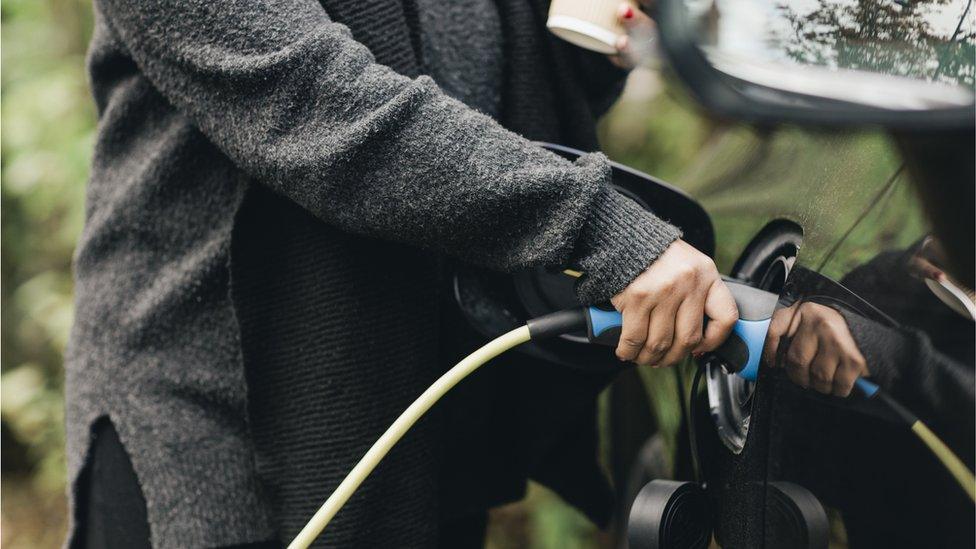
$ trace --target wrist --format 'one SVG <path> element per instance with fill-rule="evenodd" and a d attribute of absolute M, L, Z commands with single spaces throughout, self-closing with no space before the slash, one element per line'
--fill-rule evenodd
<path fill-rule="evenodd" d="M 681 237 L 681 231 L 643 208 L 632 200 L 606 186 L 596 196 L 588 218 L 581 230 L 569 266 L 584 273 L 576 287 L 577 295 L 581 302 L 590 303 L 606 301 L 621 291 L 638 276 L 677 239 Z"/>

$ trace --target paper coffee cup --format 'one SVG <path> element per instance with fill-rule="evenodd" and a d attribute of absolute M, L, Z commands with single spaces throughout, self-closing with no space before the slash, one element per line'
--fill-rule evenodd
<path fill-rule="evenodd" d="M 604 54 L 612 54 L 617 53 L 616 45 L 618 38 L 627 33 L 617 19 L 617 10 L 620 4 L 625 2 L 632 5 L 633 9 L 638 9 L 636 2 L 621 0 L 552 0 L 546 27 L 557 36 L 575 45 Z"/>

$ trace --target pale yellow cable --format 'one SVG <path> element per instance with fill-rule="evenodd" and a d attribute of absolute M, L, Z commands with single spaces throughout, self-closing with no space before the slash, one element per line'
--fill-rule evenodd
<path fill-rule="evenodd" d="M 469 355 L 437 380 L 416 400 L 404 411 L 373 445 L 290 544 L 287 549 L 304 549 L 311 545 L 345 503 L 390 450 L 417 421 L 445 394 L 459 382 L 491 359 L 529 340 L 531 335 L 526 325 L 498 337 Z"/>
<path fill-rule="evenodd" d="M 910 428 L 929 448 L 932 452 L 942 463 L 974 502 L 976 502 L 976 479 L 974 475 L 960 459 L 947 447 L 945 443 L 924 424 L 920 421 L 915 421 Z"/>

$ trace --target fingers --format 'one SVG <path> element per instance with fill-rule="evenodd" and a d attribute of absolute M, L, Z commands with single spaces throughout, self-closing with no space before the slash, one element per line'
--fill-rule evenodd
<path fill-rule="evenodd" d="M 832 394 L 835 375 L 840 358 L 825 345 L 820 341 L 816 354 L 808 368 L 809 374 L 809 384 L 810 388 L 824 394 Z"/>
<path fill-rule="evenodd" d="M 679 363 L 699 346 L 703 338 L 702 332 L 703 328 L 703 300 L 693 296 L 681 303 L 674 316 L 673 335 L 669 350 L 654 363 L 659 366 L 671 366 Z"/>
<path fill-rule="evenodd" d="M 650 40 L 654 33 L 654 23 L 650 16 L 632 3 L 624 2 L 619 5 L 617 11 L 617 19 L 627 32 L 619 37 L 615 46 L 619 54 L 611 59 L 619 66 L 633 67 L 635 53 L 635 39 L 638 44 Z"/>
<path fill-rule="evenodd" d="M 729 289 L 720 279 L 716 279 L 711 284 L 706 295 L 703 310 L 704 316 L 708 317 L 709 321 L 701 341 L 692 351 L 696 353 L 714 350 L 726 340 L 738 319 L 738 310 L 734 299 Z"/>
<path fill-rule="evenodd" d="M 663 302 L 654 308 L 651 315 L 647 337 L 644 347 L 635 361 L 637 365 L 642 366 L 657 365 L 670 348 L 674 333 L 674 316 L 676 308 L 675 304 L 671 302 Z"/>
<path fill-rule="evenodd" d="M 640 365 L 674 365 L 702 343 L 702 325 L 706 307 L 710 309 L 718 320 L 715 329 L 720 344 L 721 333 L 727 334 L 736 318 L 735 305 L 724 284 L 714 284 L 720 279 L 714 264 L 709 258 L 685 242 L 678 240 L 673 243 L 641 274 L 611 300 L 615 307 L 623 313 L 623 329 L 617 351 L 618 358 L 635 362 Z M 711 297 L 712 305 L 708 305 L 710 292 L 716 294 Z"/>
<path fill-rule="evenodd" d="M 817 354 L 819 340 L 815 337 L 811 337 L 808 333 L 797 330 L 791 340 L 789 347 L 786 351 L 785 356 L 787 375 L 794 383 L 804 388 L 810 388 L 810 366 Z"/>
<path fill-rule="evenodd" d="M 841 360 L 833 379 L 832 394 L 839 397 L 847 397 L 851 392 L 855 383 L 859 377 L 870 375 L 865 358 L 858 348 L 845 322 L 841 317 L 844 326 L 838 326 L 835 338 Z"/>
<path fill-rule="evenodd" d="M 863 362 L 863 358 L 859 361 L 846 356 L 837 369 L 832 381 L 832 386 L 830 391 L 820 391 L 826 394 L 831 394 L 838 397 L 846 397 L 850 395 L 858 378 L 865 374 L 860 372 L 866 372 Z"/>
<path fill-rule="evenodd" d="M 622 361 L 634 361 L 642 350 L 648 337 L 650 314 L 651 308 L 646 304 L 639 303 L 621 310 L 621 306 L 614 304 L 622 313 L 622 327 L 621 334 L 616 351 L 617 358 Z"/>
<path fill-rule="evenodd" d="M 772 316 L 768 330 L 765 344 L 763 350 L 763 361 L 769 366 L 774 367 L 783 366 L 777 362 L 777 355 L 782 338 L 788 335 L 788 331 L 791 324 L 796 313 L 796 304 L 777 310 Z"/>
<path fill-rule="evenodd" d="M 628 2 L 622 2 L 617 9 L 617 16 L 618 20 L 624 28 L 629 30 L 634 28 L 647 27 L 653 24 L 653 21 L 647 13 L 633 4 Z M 643 3 L 645 7 L 649 7 L 650 3 Z"/>
<path fill-rule="evenodd" d="M 924 279 L 930 279 L 938 281 L 943 281 L 946 277 L 944 271 L 925 258 L 919 256 L 915 256 L 910 261 L 910 270 L 916 277 Z"/>

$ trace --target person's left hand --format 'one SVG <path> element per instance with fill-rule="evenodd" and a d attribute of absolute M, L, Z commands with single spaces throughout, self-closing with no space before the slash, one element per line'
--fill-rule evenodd
<path fill-rule="evenodd" d="M 768 366 L 785 367 L 789 378 L 795 383 L 805 388 L 810 388 L 822 393 L 842 397 L 848 397 L 858 377 L 870 375 L 865 359 L 855 343 L 844 317 L 834 309 L 817 303 L 805 302 L 775 311 L 771 320 L 763 353 L 763 359 Z M 789 346 L 781 358 L 779 347 L 784 334 Z"/>
<path fill-rule="evenodd" d="M 639 53 L 634 50 L 634 37 L 641 41 L 650 41 L 656 33 L 655 23 L 645 10 L 650 7 L 652 0 L 638 0 L 643 9 L 636 9 L 632 3 L 622 3 L 618 6 L 617 13 L 618 20 L 626 30 L 627 34 L 620 37 L 616 45 L 618 54 L 610 56 L 611 61 L 619 67 L 629 69 L 635 67 L 635 55 Z"/>

